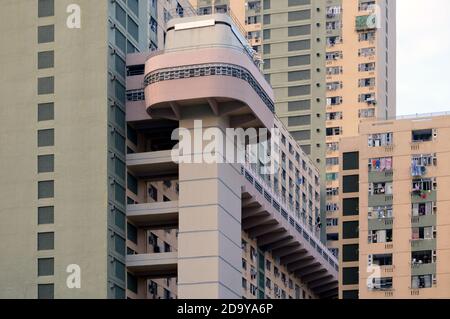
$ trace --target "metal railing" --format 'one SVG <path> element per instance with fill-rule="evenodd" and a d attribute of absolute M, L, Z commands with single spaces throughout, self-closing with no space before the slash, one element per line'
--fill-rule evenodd
<path fill-rule="evenodd" d="M 283 202 L 281 196 L 274 191 L 269 183 L 259 176 L 259 175 L 250 164 L 247 163 L 242 165 L 241 169 L 241 173 L 255 188 L 258 192 L 262 194 L 267 201 L 270 202 L 272 207 L 279 212 L 284 219 L 288 221 L 290 225 L 294 227 L 300 235 L 304 237 L 316 251 L 320 253 L 323 258 L 336 270 L 338 270 L 338 262 L 335 256 L 320 242 L 319 235 L 320 231 L 318 229 L 310 231 L 310 225 L 300 218 L 287 206 Z"/>

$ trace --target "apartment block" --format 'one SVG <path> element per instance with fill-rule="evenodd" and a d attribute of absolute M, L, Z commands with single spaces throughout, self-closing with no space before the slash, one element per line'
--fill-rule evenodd
<path fill-rule="evenodd" d="M 171 20 L 168 25 L 165 50 L 151 54 L 132 54 L 127 57 L 127 69 L 139 72 L 128 73 L 127 90 L 139 93 L 136 98 L 130 97 L 127 103 L 128 147 L 127 161 L 128 177 L 138 187 L 128 188 L 127 224 L 135 236 L 127 241 L 130 251 L 126 262 L 128 274 L 135 284 L 129 297 L 144 298 L 150 295 L 158 299 L 168 288 L 167 277 L 176 283 L 176 291 L 171 290 L 171 295 L 180 298 L 315 298 L 336 297 L 338 262 L 320 241 L 318 219 L 320 212 L 320 182 L 319 171 L 274 113 L 273 91 L 258 68 L 258 61 L 227 12 Z M 280 154 L 275 174 L 261 174 L 262 162 L 187 163 L 180 161 L 196 154 L 181 152 L 181 146 L 171 139 L 171 132 L 177 128 L 203 133 L 212 128 L 223 133 L 227 128 L 246 129 L 275 127 L 280 130 L 280 138 L 274 147 Z M 158 230 L 163 230 L 176 242 L 163 252 L 163 238 L 148 240 L 151 229 L 153 234 Z M 225 150 L 219 149 L 219 156 L 224 156 Z M 168 194 L 168 189 L 174 189 L 175 193 Z M 199 119 L 204 124 L 198 128 Z"/>
<path fill-rule="evenodd" d="M 450 117 L 444 113 L 406 117 L 385 121 L 365 121 L 360 126 L 360 137 L 342 138 L 340 154 L 341 163 L 340 168 L 342 191 L 340 195 L 340 203 L 343 207 L 338 228 L 342 236 L 339 241 L 342 253 L 339 258 L 341 265 L 339 294 L 341 298 L 382 299 L 382 298 L 411 299 L 449 298 L 448 287 L 450 283 L 450 269 L 448 264 L 450 240 L 448 236 L 449 230 L 449 218 L 446 213 L 448 208 L 449 162 L 450 150 L 448 144 L 450 129 Z"/>
<path fill-rule="evenodd" d="M 118 0 L 114 1 L 62 0 L 4 0 L 0 14 L 0 28 L 3 41 L 1 66 L 3 82 L 0 88 L 5 107 L 0 109 L 0 149 L 2 186 L 0 212 L 0 259 L 0 298 L 124 298 L 126 294 L 126 195 L 126 54 L 134 52 L 147 52 L 150 48 L 151 33 L 149 20 L 156 6 L 170 11 L 177 1 Z M 72 290 L 65 282 L 70 274 L 75 275 Z M 81 288 L 77 288 L 77 278 L 81 278 Z M 159 33 L 164 30 L 162 21 Z"/>
<path fill-rule="evenodd" d="M 326 196 L 324 225 L 326 223 L 327 241 L 328 247 L 337 255 L 339 254 L 338 241 L 343 234 L 338 231 L 339 217 L 342 208 L 338 202 L 339 194 L 342 190 L 341 178 L 339 174 L 339 157 L 340 139 L 358 135 L 359 122 L 369 119 L 383 119 L 392 118 L 396 113 L 396 11 L 395 1 L 376 0 L 331 0 L 327 2 L 326 13 L 326 96 L 326 173 Z"/>
<path fill-rule="evenodd" d="M 266 78 L 274 88 L 277 114 L 295 140 L 300 144 L 305 152 L 309 154 L 319 169 L 321 180 L 325 180 L 325 106 L 326 98 L 325 75 L 325 13 L 326 1 L 284 0 L 262 1 L 263 13 L 263 24 L 262 39 L 263 70 Z M 325 227 L 322 227 L 322 238 L 325 238 Z M 326 220 L 323 211 L 320 216 L 322 221 Z M 321 193 L 325 194 L 325 187 L 322 183 Z M 321 208 L 325 207 L 324 195 Z"/>

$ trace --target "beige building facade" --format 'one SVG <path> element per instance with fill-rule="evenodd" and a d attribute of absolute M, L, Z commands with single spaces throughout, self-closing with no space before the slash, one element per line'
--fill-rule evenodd
<path fill-rule="evenodd" d="M 360 125 L 360 137 L 343 138 L 340 154 L 343 191 L 340 197 L 340 202 L 343 207 L 339 225 L 342 236 L 340 242 L 342 253 L 339 259 L 341 263 L 340 282 L 340 298 L 381 299 L 385 298 L 404 299 L 412 299 L 449 298 L 448 288 L 450 283 L 448 260 L 448 249 L 450 241 L 447 235 L 449 222 L 445 213 L 448 205 L 449 162 L 448 135 L 450 131 L 450 116 L 443 114 L 415 116 L 376 122 L 368 121 Z"/>
<path fill-rule="evenodd" d="M 0 90 L 5 97 L 4 104 L 0 111 L 1 159 L 0 177 L 3 183 L 0 210 L 0 238 L 1 298 L 124 298 L 126 294 L 126 228 L 125 223 L 126 201 L 126 127 L 125 116 L 126 86 L 126 54 L 134 52 L 147 52 L 150 48 L 149 16 L 158 4 L 169 12 L 176 1 L 143 1 L 133 0 L 103 1 L 5 0 L 0 13 L 1 36 L 9 44 L 2 51 L 1 65 L 3 81 Z M 81 279 L 81 288 L 69 289 L 65 280 L 72 274 Z M 165 28 L 162 21 L 159 33 L 163 33 Z M 118 158 L 117 165 L 112 158 Z"/>
<path fill-rule="evenodd" d="M 375 0 L 335 0 L 327 2 L 326 15 L 326 88 L 327 92 L 326 105 L 326 162 L 325 189 L 326 201 L 324 206 L 326 214 L 325 221 L 328 247 L 339 256 L 338 240 L 341 235 L 338 228 L 339 221 L 338 217 L 342 208 L 338 202 L 339 194 L 342 190 L 339 173 L 339 157 L 340 139 L 358 135 L 359 122 L 370 119 L 385 119 L 394 117 L 396 113 L 396 8 L 395 1 Z"/>

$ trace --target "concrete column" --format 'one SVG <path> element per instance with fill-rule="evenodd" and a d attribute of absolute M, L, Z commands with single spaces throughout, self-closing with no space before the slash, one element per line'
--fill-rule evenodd
<path fill-rule="evenodd" d="M 180 163 L 179 170 L 180 195 L 179 199 L 178 272 L 178 298 L 242 298 L 241 277 L 241 181 L 238 165 L 223 163 Z M 229 123 L 228 118 L 212 117 L 202 117 L 203 123 L 203 129 L 194 129 L 194 119 L 180 119 L 180 127 L 188 129 L 194 141 L 194 132 L 203 135 L 205 130 L 212 127 L 217 128 L 224 132 Z M 203 142 L 202 151 L 207 143 Z"/>

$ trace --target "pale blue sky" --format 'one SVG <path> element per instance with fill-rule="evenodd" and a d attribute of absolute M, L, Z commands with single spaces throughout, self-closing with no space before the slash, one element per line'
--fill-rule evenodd
<path fill-rule="evenodd" d="M 397 115 L 433 112 L 450 111 L 450 0 L 396 0 L 397 4 Z"/>

